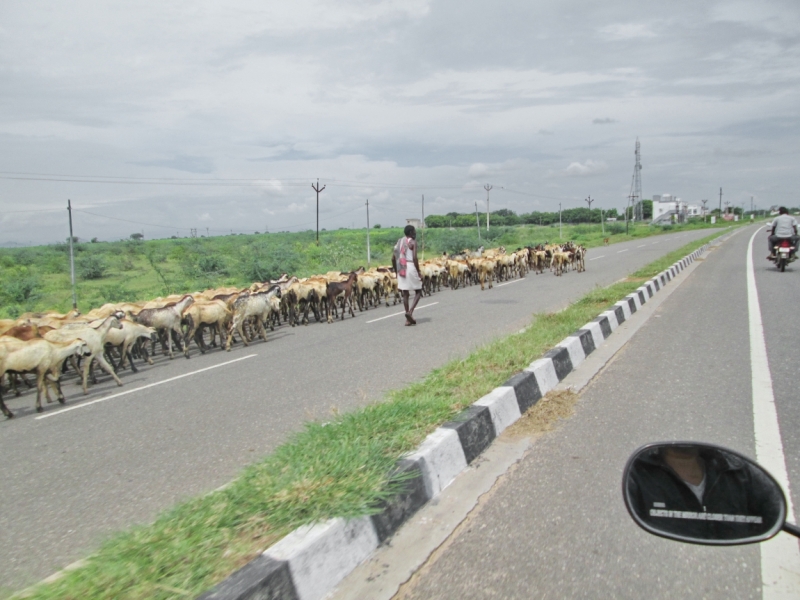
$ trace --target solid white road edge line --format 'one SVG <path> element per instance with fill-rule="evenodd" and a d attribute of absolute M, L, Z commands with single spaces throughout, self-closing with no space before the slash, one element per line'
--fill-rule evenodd
<path fill-rule="evenodd" d="M 396 313 L 382 317 L 372 320 L 366 322 L 367 324 L 372 323 L 383 320 L 388 318 L 405 314 L 404 310 L 403 312 Z M 420 306 L 417 306 L 415 310 L 417 310 L 438 304 L 438 301 L 432 303 Z"/>
<path fill-rule="evenodd" d="M 759 228 L 751 237 L 748 245 L 746 259 L 752 393 L 756 458 L 775 478 L 783 487 L 787 502 L 787 519 L 794 521 L 791 493 L 776 408 L 763 328 L 762 317 L 756 284 L 752 255 L 754 238 L 763 228 Z M 773 538 L 759 545 L 761 560 L 762 598 L 770 600 L 780 598 L 796 598 L 800 583 L 800 549 L 796 538 L 787 533 L 780 533 Z"/>
<path fill-rule="evenodd" d="M 83 403 L 74 405 L 57 411 L 35 417 L 37 420 L 59 415 L 77 409 L 82 408 L 104 401 L 116 398 L 157 386 L 190 376 L 257 356 L 257 354 L 251 354 L 211 366 L 188 373 L 172 377 L 167 379 L 142 386 Z"/>

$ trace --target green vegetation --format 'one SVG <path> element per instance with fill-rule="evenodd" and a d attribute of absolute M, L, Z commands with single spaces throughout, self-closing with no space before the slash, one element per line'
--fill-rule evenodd
<path fill-rule="evenodd" d="M 382 499 L 393 494 L 399 482 L 392 479 L 393 466 L 402 454 L 414 449 L 430 432 L 519 371 L 566 336 L 642 284 L 638 281 L 626 281 L 594 290 L 562 312 L 535 315 L 530 326 L 522 332 L 488 343 L 462 360 L 454 360 L 429 374 L 424 380 L 389 394 L 384 401 L 341 415 L 334 415 L 329 423 L 311 423 L 265 459 L 245 469 L 241 476 L 225 489 L 181 504 L 158 518 L 155 523 L 131 529 L 106 542 L 83 566 L 69 572 L 53 583 L 36 587 L 29 597 L 36 599 L 136 599 L 194 597 L 216 584 L 294 528 L 331 517 L 356 517 L 376 511 Z M 714 238 L 717 234 L 687 245 L 637 272 L 637 278 L 656 275 L 666 259 L 669 265 Z"/>
<path fill-rule="evenodd" d="M 274 278 L 285 272 L 301 277 L 333 270 L 350 270 L 366 263 L 366 230 L 321 231 L 319 247 L 315 244 L 314 231 L 305 232 L 141 241 L 141 234 L 133 234 L 129 240 L 110 243 L 100 242 L 75 244 L 78 308 L 84 312 L 108 302 L 147 300 L 172 293 L 182 293 L 223 286 L 247 286 L 253 282 Z M 68 243 L 0 251 L 0 318 L 14 318 L 23 312 L 53 310 L 64 312 L 71 308 L 71 297 Z M 559 239 L 558 223 L 552 225 L 492 226 L 489 232 L 483 230 L 479 240 L 476 228 L 427 229 L 421 238 L 426 256 L 459 252 L 466 248 L 474 249 L 483 244 L 489 247 L 503 245 L 510 249 Z M 678 226 L 654 227 L 644 224 L 632 225 L 627 236 L 624 223 L 606 223 L 604 235 L 599 224 L 564 225 L 562 239 L 575 241 L 589 247 L 601 245 L 605 236 L 613 243 L 660 233 L 708 227 L 700 221 Z M 372 264 L 389 264 L 393 245 L 402 233 L 400 228 L 375 228 L 370 233 Z"/>
<path fill-rule="evenodd" d="M 565 209 L 561 212 L 542 212 L 536 211 L 519 215 L 508 209 L 501 209 L 490 213 L 489 223 L 493 226 L 538 225 L 543 226 L 559 223 L 559 219 L 563 224 L 590 223 L 601 223 L 602 217 L 609 218 L 625 218 L 616 209 L 602 210 L 598 208 L 592 209 L 579 207 L 575 208 Z M 486 213 L 465 213 L 452 212 L 445 215 L 430 215 L 425 218 L 425 223 L 428 228 L 475 227 L 479 221 L 485 229 L 486 221 Z M 652 202 L 650 201 L 650 214 L 652 214 Z"/>

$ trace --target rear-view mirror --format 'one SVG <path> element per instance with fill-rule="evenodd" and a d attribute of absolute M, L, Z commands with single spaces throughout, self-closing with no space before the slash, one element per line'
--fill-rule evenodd
<path fill-rule="evenodd" d="M 771 538 L 782 529 L 786 516 L 786 501 L 781 487 L 769 473 L 753 461 L 738 453 L 715 445 L 690 442 L 668 442 L 649 444 L 637 450 L 629 459 L 623 474 L 623 497 L 629 513 L 638 525 L 652 534 L 685 542 L 715 545 L 732 545 L 759 542 Z"/>

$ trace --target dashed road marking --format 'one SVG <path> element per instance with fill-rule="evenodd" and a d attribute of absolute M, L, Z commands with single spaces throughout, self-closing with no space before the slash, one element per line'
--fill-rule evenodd
<path fill-rule="evenodd" d="M 35 417 L 36 420 L 47 418 L 92 405 L 101 402 L 130 394 L 167 383 L 210 370 L 244 360 L 257 356 L 257 354 L 251 354 L 191 372 L 176 376 L 167 379 L 142 386 L 83 403 L 74 405 L 63 409 Z"/>
<path fill-rule="evenodd" d="M 620 253 L 628 251 L 630 249 L 624 249 L 619 251 L 616 253 Z"/>
<path fill-rule="evenodd" d="M 603 258 L 606 256 L 604 255 L 600 256 L 599 256 L 589 259 L 591 261 Z"/>
<path fill-rule="evenodd" d="M 493 287 L 501 287 L 507 285 L 514 284 L 512 283 L 517 283 L 521 281 L 523 281 L 523 279 L 518 279 L 511 281 L 496 285 Z"/>
<path fill-rule="evenodd" d="M 404 310 L 403 312 L 394 313 L 389 315 L 372 320 L 366 322 L 367 324 L 372 323 L 383 320 L 388 318 L 405 314 Z M 417 306 L 415 310 L 419 310 L 425 308 L 438 304 L 438 301 L 432 303 L 420 306 Z"/>

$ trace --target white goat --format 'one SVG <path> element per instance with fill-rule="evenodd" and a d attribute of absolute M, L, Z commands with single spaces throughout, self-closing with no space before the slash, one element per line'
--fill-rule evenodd
<path fill-rule="evenodd" d="M 105 339 L 106 346 L 117 347 L 120 349 L 120 361 L 117 366 L 117 370 L 124 368 L 126 359 L 130 359 L 132 371 L 137 372 L 131 353 L 131 347 L 137 340 L 145 338 L 154 342 L 157 338 L 157 333 L 155 329 L 126 319 L 120 321 L 121 329 L 109 329 Z M 145 349 L 144 357 L 148 364 L 152 365 L 153 361 L 147 354 Z"/>
<path fill-rule="evenodd" d="M 37 389 L 36 412 L 42 412 L 41 399 L 42 391 L 47 392 L 45 385 L 49 384 L 54 385 L 60 403 L 64 403 L 65 399 L 58 383 L 58 373 L 64 360 L 71 356 L 83 356 L 87 357 L 91 354 L 91 350 L 83 340 L 79 339 L 64 343 L 55 342 L 40 339 L 23 342 L 5 356 L 0 358 L 0 378 L 8 371 L 21 372 L 35 371 L 37 375 Z M 7 418 L 13 417 L 0 396 L 0 409 Z"/>
<path fill-rule="evenodd" d="M 265 324 L 271 312 L 279 312 L 281 292 L 279 285 L 274 285 L 269 290 L 242 296 L 235 301 L 233 307 L 233 319 L 229 327 L 226 347 L 227 351 L 231 350 L 232 339 L 234 330 L 238 332 L 245 346 L 249 345 L 243 330 L 244 322 L 251 317 L 255 317 L 263 340 L 267 342 Z"/>
<path fill-rule="evenodd" d="M 104 320 L 102 324 L 96 328 L 90 326 L 63 328 L 47 332 L 44 337 L 47 341 L 56 342 L 68 342 L 78 339 L 84 340 L 91 351 L 91 357 L 84 362 L 82 377 L 83 392 L 88 395 L 88 377 L 92 363 L 96 360 L 103 370 L 112 376 L 119 387 L 123 385 L 121 381 L 103 356 L 106 337 L 110 328 L 121 329 L 122 326 L 116 316 L 110 316 Z"/>

